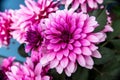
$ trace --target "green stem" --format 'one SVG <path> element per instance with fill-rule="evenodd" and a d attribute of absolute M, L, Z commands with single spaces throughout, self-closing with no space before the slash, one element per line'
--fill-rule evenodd
<path fill-rule="evenodd" d="M 104 43 L 103 44 L 101 47 L 103 47 L 109 42 L 107 41 Z"/>
<path fill-rule="evenodd" d="M 98 68 L 93 67 L 93 69 L 101 75 L 102 75 L 104 74 L 97 69 Z"/>

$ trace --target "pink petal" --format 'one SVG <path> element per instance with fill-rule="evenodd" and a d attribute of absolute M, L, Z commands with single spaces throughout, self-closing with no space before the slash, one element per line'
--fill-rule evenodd
<path fill-rule="evenodd" d="M 104 3 L 103 2 L 103 0 L 95 0 L 100 4 Z"/>
<path fill-rule="evenodd" d="M 78 0 L 74 0 L 74 3 L 72 3 L 72 9 L 71 7 L 70 11 L 74 11 L 79 7 L 79 3 Z"/>
<path fill-rule="evenodd" d="M 60 34 L 62 33 L 54 28 L 50 28 L 51 32 L 56 34 Z"/>
<path fill-rule="evenodd" d="M 72 76 L 71 75 L 71 72 L 70 72 L 66 69 L 65 68 L 65 72 L 68 77 Z"/>
<path fill-rule="evenodd" d="M 87 47 L 82 47 L 82 52 L 83 54 L 88 56 L 91 55 L 92 55 L 92 54 L 91 50 Z"/>
<path fill-rule="evenodd" d="M 98 47 L 93 44 L 92 43 L 89 47 L 91 51 L 94 51 L 98 49 Z"/>
<path fill-rule="evenodd" d="M 67 67 L 67 71 L 70 71 L 68 72 L 73 73 L 75 69 L 75 63 L 74 62 L 70 62 Z"/>
<path fill-rule="evenodd" d="M 63 50 L 62 52 L 64 56 L 68 56 L 69 54 L 69 50 L 67 49 Z"/>
<path fill-rule="evenodd" d="M 28 52 L 32 49 L 32 47 L 28 45 L 25 46 L 25 51 Z"/>
<path fill-rule="evenodd" d="M 47 49 L 50 49 L 48 50 L 53 49 L 54 49 L 55 46 L 52 44 L 48 44 Z"/>
<path fill-rule="evenodd" d="M 79 48 L 75 48 L 74 51 L 76 54 L 81 54 L 81 49 Z"/>
<path fill-rule="evenodd" d="M 18 67 L 16 66 L 12 66 L 11 69 L 11 73 L 12 71 L 13 75 L 16 75 L 18 71 Z"/>
<path fill-rule="evenodd" d="M 99 40 L 99 42 L 101 42 L 105 41 L 106 37 L 106 34 L 103 32 L 99 32 L 94 34 Z"/>
<path fill-rule="evenodd" d="M 83 4 L 86 0 L 79 0 L 79 3 Z"/>
<path fill-rule="evenodd" d="M 45 76 L 41 79 L 36 79 L 39 80 L 50 80 L 50 77 L 49 76 Z"/>
<path fill-rule="evenodd" d="M 88 36 L 84 33 L 81 34 L 81 39 L 87 38 L 85 37 Z"/>
<path fill-rule="evenodd" d="M 69 50 L 73 50 L 73 48 L 72 44 L 68 44 L 68 48 Z"/>
<path fill-rule="evenodd" d="M 63 67 L 60 65 L 56 67 L 57 72 L 60 74 L 63 72 Z"/>
<path fill-rule="evenodd" d="M 93 67 L 93 65 L 86 65 L 85 68 L 92 69 Z"/>
<path fill-rule="evenodd" d="M 49 41 L 52 43 L 57 43 L 62 39 L 53 39 Z"/>
<path fill-rule="evenodd" d="M 93 59 L 89 56 L 85 56 L 85 60 L 87 65 L 93 65 L 94 63 Z"/>
<path fill-rule="evenodd" d="M 54 59 L 56 54 L 54 52 L 52 53 L 47 54 L 46 58 L 49 62 L 50 61 Z"/>
<path fill-rule="evenodd" d="M 74 39 L 80 39 L 81 35 L 79 34 L 80 35 L 76 34 L 78 35 L 74 35 Z"/>
<path fill-rule="evenodd" d="M 66 9 L 67 9 L 72 2 L 74 0 L 66 0 L 65 10 Z"/>
<path fill-rule="evenodd" d="M 46 56 L 43 56 L 40 60 L 41 65 L 45 66 L 49 61 L 48 61 Z"/>
<path fill-rule="evenodd" d="M 35 77 L 35 80 L 41 80 L 41 76 L 39 75 Z"/>
<path fill-rule="evenodd" d="M 65 43 L 60 44 L 63 46 L 60 46 L 64 49 L 65 48 L 67 44 Z"/>
<path fill-rule="evenodd" d="M 98 50 L 95 50 L 92 55 L 93 57 L 97 58 L 101 58 L 102 57 Z"/>
<path fill-rule="evenodd" d="M 34 65 L 31 59 L 32 58 L 27 58 L 26 63 L 32 70 L 34 67 Z"/>
<path fill-rule="evenodd" d="M 61 49 L 61 45 L 58 45 L 56 44 L 53 49 L 54 49 L 55 52 L 59 51 Z"/>
<path fill-rule="evenodd" d="M 86 39 L 82 39 L 81 42 L 82 45 L 85 46 L 89 46 L 91 43 Z"/>
<path fill-rule="evenodd" d="M 75 62 L 76 60 L 76 55 L 74 53 L 70 53 L 69 58 L 71 61 Z"/>
<path fill-rule="evenodd" d="M 83 29 L 79 28 L 74 31 L 74 35 L 79 34 L 80 34 L 82 30 Z"/>
<path fill-rule="evenodd" d="M 98 22 L 96 21 L 96 17 L 92 16 L 88 18 L 87 17 L 86 28 L 92 27 L 95 28 L 98 26 Z"/>
<path fill-rule="evenodd" d="M 80 54 L 77 58 L 77 60 L 80 66 L 81 65 L 83 67 L 85 67 L 86 63 L 84 57 L 81 55 Z"/>
<path fill-rule="evenodd" d="M 81 47 L 81 43 L 78 41 L 77 40 L 74 44 L 75 47 Z"/>
<path fill-rule="evenodd" d="M 84 29 L 84 33 L 89 33 L 94 31 L 94 28 L 92 27 L 85 27 Z"/>
<path fill-rule="evenodd" d="M 56 55 L 57 59 L 60 60 L 63 58 L 63 53 L 62 52 L 58 52 Z"/>
<path fill-rule="evenodd" d="M 92 0 L 87 0 L 88 2 L 88 4 L 90 8 L 94 8 L 94 1 Z"/>
<path fill-rule="evenodd" d="M 91 42 L 99 42 L 99 39 L 94 35 L 90 35 L 86 38 Z"/>
<path fill-rule="evenodd" d="M 104 30 L 102 31 L 105 32 L 113 32 L 113 28 L 108 24 L 109 25 L 106 25 Z"/>
<path fill-rule="evenodd" d="M 55 59 L 51 61 L 50 64 L 50 68 L 54 68 L 58 66 L 59 62 L 59 60 Z"/>
<path fill-rule="evenodd" d="M 35 74 L 41 74 L 42 70 L 42 66 L 41 63 L 38 63 L 35 68 L 35 71 L 34 69 Z"/>
<path fill-rule="evenodd" d="M 68 58 L 64 58 L 60 61 L 60 65 L 64 68 L 66 68 L 68 64 L 69 60 L 68 62 Z"/>
<path fill-rule="evenodd" d="M 81 5 L 81 9 L 83 12 L 87 12 L 87 7 L 85 3 L 84 3 L 82 4 Z"/>

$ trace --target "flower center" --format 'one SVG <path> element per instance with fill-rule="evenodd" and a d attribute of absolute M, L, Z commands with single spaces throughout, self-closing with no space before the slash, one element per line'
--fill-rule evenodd
<path fill-rule="evenodd" d="M 68 43 L 69 43 L 70 40 L 72 36 L 70 32 L 66 30 L 62 32 L 61 38 L 63 42 Z"/>
<path fill-rule="evenodd" d="M 31 46 L 37 48 L 42 44 L 43 39 L 40 33 L 36 32 L 38 31 L 29 30 L 28 32 L 27 30 L 27 35 L 26 40 L 29 44 Z"/>

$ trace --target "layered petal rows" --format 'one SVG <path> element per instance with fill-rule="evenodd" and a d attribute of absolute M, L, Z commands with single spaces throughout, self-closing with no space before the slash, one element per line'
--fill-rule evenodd
<path fill-rule="evenodd" d="M 34 0 L 25 0 L 25 2 L 26 6 L 20 5 L 20 9 L 18 10 L 13 11 L 12 16 L 13 23 L 11 29 L 14 30 L 10 33 L 12 34 L 14 39 L 15 39 L 20 43 L 24 43 L 25 41 L 25 36 L 27 31 L 30 27 L 30 26 L 35 24 L 39 24 L 39 22 L 42 21 L 40 20 L 48 17 L 48 13 L 49 14 L 56 11 L 58 9 L 57 6 L 58 2 L 53 2 L 53 0 L 37 0 L 37 2 Z"/>
<path fill-rule="evenodd" d="M 47 73 L 49 69 L 49 67 L 45 67 L 43 68 L 41 64 L 38 60 L 33 60 L 33 59 L 28 57 L 24 63 L 23 65 L 18 62 L 13 62 L 13 58 L 9 58 L 4 60 L 3 62 L 2 68 L 7 68 L 7 69 L 8 70 L 4 71 L 8 78 L 4 79 L 7 80 L 51 80 L 51 77 L 47 75 Z M 35 59 L 38 59 L 39 55 L 38 57 L 37 55 Z M 4 65 L 5 63 L 4 62 L 7 62 L 6 65 Z M 12 64 L 10 65 L 8 67 L 8 64 Z M 2 69 L 4 70 L 6 69 Z"/>
<path fill-rule="evenodd" d="M 10 41 L 11 36 L 10 33 L 11 29 L 10 31 L 10 26 L 12 22 L 11 20 L 11 16 L 10 11 L 5 11 L 7 12 L 0 12 L 0 47 L 4 46 L 8 46 Z"/>
<path fill-rule="evenodd" d="M 103 32 L 99 32 L 95 33 L 93 32 L 98 25 L 99 25 L 97 22 L 95 17 L 94 16 L 90 16 L 81 12 L 82 13 L 75 13 L 68 11 L 64 11 L 64 10 L 62 11 L 58 11 L 55 13 L 50 14 L 48 19 L 47 19 L 45 23 L 46 27 L 45 33 L 47 52 L 48 50 L 47 54 L 46 54 L 42 57 L 41 62 L 43 65 L 47 64 L 48 61 L 50 65 L 50 68 L 56 68 L 56 69 L 58 73 L 62 73 L 63 71 L 64 70 L 67 75 L 70 76 L 71 76 L 71 73 L 75 72 L 75 71 L 77 67 L 77 62 L 78 62 L 80 66 L 85 67 L 92 70 L 94 62 L 92 58 L 92 57 L 101 58 L 101 55 L 97 49 L 99 48 L 96 45 L 99 43 L 105 40 L 106 36 Z M 46 61 L 45 62 L 45 57 L 48 60 Z M 101 38 L 103 38 L 103 40 L 101 41 Z"/>

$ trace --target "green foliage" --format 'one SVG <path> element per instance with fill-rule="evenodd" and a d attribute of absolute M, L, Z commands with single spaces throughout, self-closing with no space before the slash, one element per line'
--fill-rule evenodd
<path fill-rule="evenodd" d="M 115 50 L 116 50 L 120 51 L 120 39 L 115 39 L 110 41 L 112 44 Z"/>
<path fill-rule="evenodd" d="M 106 21 L 107 16 L 106 13 L 106 9 L 96 9 L 98 10 L 94 10 L 91 14 L 91 16 L 95 16 L 97 21 L 98 21 L 99 26 L 96 28 L 95 32 L 97 32 L 103 30 L 105 25 L 106 25 L 107 19 Z"/>
<path fill-rule="evenodd" d="M 84 68 L 78 67 L 77 71 L 72 75 L 72 80 L 88 80 L 89 73 L 87 72 L 90 71 Z"/>
<path fill-rule="evenodd" d="M 28 53 L 25 52 L 25 49 L 24 44 L 21 44 L 18 49 L 18 53 L 23 57 L 28 57 L 29 56 Z"/>
<path fill-rule="evenodd" d="M 98 65 L 107 63 L 108 62 L 114 58 L 114 51 L 108 48 L 104 47 L 100 47 L 99 50 L 99 51 L 102 55 L 102 58 L 100 59 L 94 59 L 96 65 L 97 64 Z"/>
<path fill-rule="evenodd" d="M 106 4 L 115 3 L 117 1 L 115 0 L 104 0 L 103 4 L 106 5 Z"/>
<path fill-rule="evenodd" d="M 108 39 L 110 40 L 114 38 L 119 36 L 120 34 L 120 19 L 116 20 L 114 20 L 112 26 L 114 30 L 113 32 L 108 34 Z"/>

